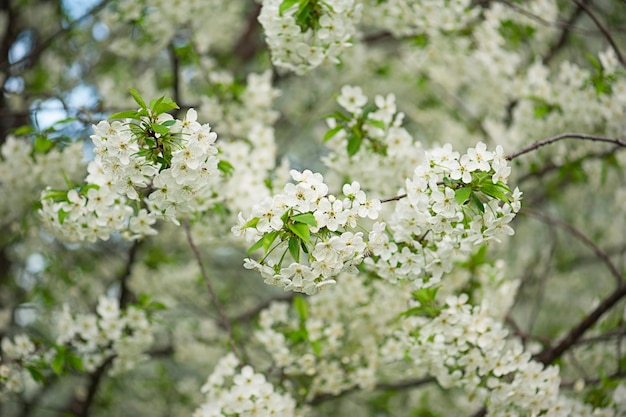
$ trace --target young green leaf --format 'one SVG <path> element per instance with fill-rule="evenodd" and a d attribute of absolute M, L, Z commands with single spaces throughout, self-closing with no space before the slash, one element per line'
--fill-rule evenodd
<path fill-rule="evenodd" d="M 279 7 L 279 15 L 282 16 L 284 12 L 292 7 L 300 1 L 298 0 L 283 0 Z"/>
<path fill-rule="evenodd" d="M 263 245 L 263 243 L 265 236 L 263 236 L 249 248 L 247 253 L 249 257 L 251 254 L 251 253 L 258 249 L 260 249 Z"/>
<path fill-rule="evenodd" d="M 356 154 L 360 148 L 362 142 L 362 138 L 361 137 L 357 135 L 352 135 L 348 140 L 347 148 L 347 152 L 349 156 L 352 156 Z"/>
<path fill-rule="evenodd" d="M 291 218 L 294 222 L 306 224 L 316 228 L 317 224 L 314 215 L 311 213 L 301 213 L 303 214 L 298 214 L 291 217 Z"/>
<path fill-rule="evenodd" d="M 127 118 L 134 119 L 138 119 L 138 112 L 133 110 L 128 110 L 130 111 L 125 111 L 114 113 L 108 117 L 109 120 L 118 119 L 129 119 Z"/>
<path fill-rule="evenodd" d="M 263 247 L 266 253 L 268 251 L 270 247 L 277 237 L 279 233 L 276 231 L 271 231 L 273 232 L 266 233 L 263 239 Z"/>
<path fill-rule="evenodd" d="M 147 107 L 145 102 L 142 98 L 140 94 L 137 90 L 130 88 L 129 90 L 131 95 L 136 102 L 142 109 L 146 109 Z"/>
<path fill-rule="evenodd" d="M 343 127 L 339 125 L 331 129 L 324 135 L 323 142 L 327 142 L 328 141 L 333 137 L 340 131 L 344 128 Z"/>
<path fill-rule="evenodd" d="M 295 223 L 293 224 L 289 224 L 288 227 L 292 232 L 293 233 L 303 241 L 306 243 L 310 243 L 310 231 L 307 224 L 303 223 Z"/>
<path fill-rule="evenodd" d="M 254 217 L 243 225 L 242 227 L 241 225 L 241 229 L 245 229 L 253 227 L 256 227 L 260 219 L 258 217 Z"/>
<path fill-rule="evenodd" d="M 299 317 L 301 321 L 306 321 L 308 317 L 308 305 L 304 297 L 300 296 L 295 296 L 293 302 L 293 306 Z"/>
<path fill-rule="evenodd" d="M 291 236 L 288 242 L 288 248 L 290 253 L 292 257 L 296 262 L 300 262 L 300 241 L 297 237 L 293 236 Z"/>
<path fill-rule="evenodd" d="M 455 190 L 455 198 L 456 202 L 460 205 L 462 205 L 467 201 L 470 196 L 472 189 L 469 187 L 464 187 Z"/>

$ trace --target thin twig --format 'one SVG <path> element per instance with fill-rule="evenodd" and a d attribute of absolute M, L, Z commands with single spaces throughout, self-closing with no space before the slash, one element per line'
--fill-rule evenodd
<path fill-rule="evenodd" d="M 524 154 L 532 152 L 543 146 L 562 140 L 569 139 L 575 139 L 611 143 L 622 147 L 626 147 L 626 141 L 616 138 L 602 136 L 598 135 L 579 133 L 563 133 L 558 135 L 542 140 L 536 142 L 531 145 L 504 157 L 508 160 L 512 160 Z"/>
<path fill-rule="evenodd" d="M 204 279 L 212 300 L 217 308 L 221 320 L 221 324 L 228 334 L 230 346 L 232 351 L 241 362 L 242 358 L 236 345 L 231 326 L 230 321 L 226 315 L 225 311 L 216 293 L 205 268 L 199 251 L 193 239 L 191 232 L 189 223 L 187 219 L 183 220 L 183 224 L 187 238 L 189 244 L 200 269 L 201 274 Z"/>
<path fill-rule="evenodd" d="M 626 60 L 622 54 L 611 34 L 608 30 L 598 19 L 588 6 L 578 0 L 574 0 L 572 1 L 585 11 L 585 12 L 593 21 L 609 43 L 615 52 L 618 59 L 622 65 L 622 66 L 626 68 Z"/>
<path fill-rule="evenodd" d="M 383 199 L 380 200 L 381 203 L 385 203 L 393 201 L 397 201 L 407 197 L 407 194 L 402 194 L 394 197 Z"/>

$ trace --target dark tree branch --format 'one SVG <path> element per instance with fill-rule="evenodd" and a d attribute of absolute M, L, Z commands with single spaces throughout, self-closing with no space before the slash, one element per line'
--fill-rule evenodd
<path fill-rule="evenodd" d="M 591 134 L 577 133 L 564 133 L 542 140 L 536 142 L 531 145 L 504 157 L 508 160 L 512 160 L 520 156 L 534 151 L 541 147 L 561 140 L 570 139 L 575 139 L 610 143 L 622 147 L 626 147 L 626 142 L 620 139 Z"/>
<path fill-rule="evenodd" d="M 259 38 L 259 31 L 260 25 L 258 21 L 258 17 L 261 9 L 261 3 L 255 4 L 253 9 L 248 16 L 246 28 L 236 44 L 234 51 L 234 55 L 242 62 L 246 62 L 255 56 L 260 47 L 262 47 L 262 43 Z"/>
<path fill-rule="evenodd" d="M 381 203 L 385 203 L 393 201 L 397 201 L 407 197 L 407 194 L 403 194 L 393 197 L 379 200 L 381 201 Z"/>
<path fill-rule="evenodd" d="M 587 5 L 582 2 L 578 0 L 571 0 L 576 4 L 585 11 L 586 14 L 590 17 L 609 43 L 615 52 L 618 59 L 622 65 L 622 66 L 626 68 L 626 60 L 623 55 L 616 43 L 611 34 L 608 30 L 599 20 Z"/>
<path fill-rule="evenodd" d="M 626 296 L 626 285 L 621 285 L 605 299 L 561 340 L 556 346 L 547 348 L 537 355 L 535 359 L 547 365 L 553 362 L 576 343 L 588 329 L 592 327 L 603 315 L 617 304 L 620 300 Z"/>

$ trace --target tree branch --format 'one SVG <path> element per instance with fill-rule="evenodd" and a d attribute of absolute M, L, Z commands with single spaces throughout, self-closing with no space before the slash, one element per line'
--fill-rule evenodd
<path fill-rule="evenodd" d="M 599 20 L 587 5 L 582 2 L 578 0 L 571 0 L 576 4 L 585 11 L 585 12 L 593 21 L 609 43 L 615 52 L 618 59 L 622 65 L 622 66 L 626 68 L 626 60 L 622 54 L 611 34 L 608 30 Z"/>
<path fill-rule="evenodd" d="M 622 298 L 626 296 L 626 285 L 621 285 L 590 313 L 561 340 L 556 346 L 547 348 L 537 355 L 535 359 L 547 365 L 558 359 L 561 355 L 575 344 L 589 328 L 590 328 L 608 311 L 619 302 Z"/>
<path fill-rule="evenodd" d="M 607 137 L 598 135 L 579 133 L 564 133 L 542 140 L 536 142 L 531 145 L 504 157 L 508 160 L 512 160 L 527 153 L 534 151 L 543 146 L 559 141 L 567 139 L 575 139 L 610 143 L 622 147 L 626 147 L 626 141 L 616 138 Z"/>

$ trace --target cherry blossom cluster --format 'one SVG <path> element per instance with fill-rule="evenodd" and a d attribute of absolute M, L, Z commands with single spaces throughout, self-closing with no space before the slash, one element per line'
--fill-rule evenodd
<path fill-rule="evenodd" d="M 407 376 L 397 370 L 382 364 L 403 358 L 402 344 L 386 343 L 395 340 L 391 336 L 401 328 L 402 321 L 397 318 L 407 307 L 411 292 L 400 286 L 391 286 L 381 280 L 373 281 L 365 280 L 356 275 L 347 273 L 341 276 L 336 290 L 323 292 L 311 298 L 295 297 L 292 309 L 287 302 L 276 302 L 261 313 L 259 319 L 260 329 L 255 332 L 255 337 L 272 357 L 273 365 L 281 370 L 281 374 L 298 380 L 303 384 L 302 399 L 308 401 L 325 394 L 337 395 L 352 388 L 372 389 L 379 380 L 385 376 L 397 379 Z"/>
<path fill-rule="evenodd" d="M 509 225 L 521 207 L 521 192 L 516 188 L 512 193 L 506 184 L 510 170 L 501 147 L 497 147 L 495 152 L 488 151 L 485 144 L 479 142 L 475 148 L 470 148 L 464 156 L 454 151 L 449 144 L 426 151 L 424 162 L 415 168 L 412 178 L 407 178 L 394 212 L 387 222 L 375 224 L 369 238 L 372 257 L 365 260 L 380 276 L 393 282 L 404 278 L 413 280 L 418 287 L 435 285 L 440 282 L 442 275 L 450 271 L 455 261 L 463 261 L 480 245 L 489 241 L 500 241 L 505 236 L 515 233 Z"/>
<path fill-rule="evenodd" d="M 271 52 L 272 63 L 276 67 L 284 70 L 293 71 L 301 75 L 326 62 L 339 63 L 339 56 L 343 50 L 351 45 L 351 39 L 356 35 L 356 25 L 361 19 L 361 5 L 354 0 L 328 0 L 324 1 L 282 0 L 263 0 L 260 14 L 258 19 L 264 29 L 264 33 Z"/>
<path fill-rule="evenodd" d="M 0 357 L 0 399 L 8 393 L 12 393 L 21 392 L 33 379 L 28 369 L 30 367 L 31 369 L 44 359 L 41 353 L 37 351 L 36 346 L 28 335 L 20 334 L 12 338 L 6 337 L 2 338 L 1 347 L 2 357 Z"/>
<path fill-rule="evenodd" d="M 75 142 L 63 147 L 54 146 L 53 142 L 41 136 L 33 141 L 30 137 L 9 135 L 0 148 L 0 216 L 1 224 L 7 224 L 20 218 L 37 199 L 32 196 L 38 196 L 46 186 L 61 187 L 65 185 L 65 178 L 71 181 L 78 181 L 84 170 L 82 143 Z M 43 145 L 38 148 L 39 144 Z"/>
<path fill-rule="evenodd" d="M 109 371 L 112 376 L 132 370 L 139 363 L 148 358 L 145 353 L 152 345 L 154 339 L 151 321 L 145 310 L 134 306 L 121 311 L 118 301 L 101 296 L 97 306 L 97 314 L 72 314 L 66 304 L 57 319 L 58 333 L 54 347 L 43 347 L 24 334 L 18 334 L 12 338 L 4 337 L 1 342 L 0 375 L 0 395 L 9 392 L 20 392 L 35 382 L 43 382 L 50 370 L 59 375 L 71 368 L 76 371 L 93 372 L 106 361 L 112 359 L 112 366 Z"/>
<path fill-rule="evenodd" d="M 152 345 L 154 340 L 153 326 L 148 315 L 145 310 L 135 306 L 130 306 L 125 309 L 121 309 L 118 300 L 100 296 L 96 310 L 97 315 L 92 313 L 78 314 L 72 313 L 66 304 L 57 319 L 58 335 L 56 340 L 58 344 L 70 347 L 82 359 L 82 368 L 88 372 L 92 372 L 106 361 L 113 358 L 112 366 L 109 372 L 113 375 L 122 373 L 134 369 L 137 364 L 148 358 L 145 353 Z"/>
<path fill-rule="evenodd" d="M 239 33 L 245 21 L 241 18 L 245 11 L 245 5 L 240 2 L 223 2 L 219 0 L 193 0 L 171 3 L 164 0 L 144 0 L 138 1 L 123 0 L 114 2 L 101 14 L 100 21 L 106 25 L 111 37 L 107 44 L 107 49 L 121 56 L 134 58 L 156 55 L 166 49 L 168 44 L 176 37 L 178 42 L 189 37 L 200 54 L 218 51 L 229 51 L 237 40 L 235 34 Z M 115 37 L 116 34 L 126 34 L 133 29 L 140 28 L 141 37 L 135 38 L 128 36 Z"/>
<path fill-rule="evenodd" d="M 428 372 L 436 377 L 439 384 L 444 388 L 461 387 L 479 405 L 484 403 L 488 404 L 488 416 L 531 415 L 570 416 L 613 415 L 609 410 L 594 410 L 589 406 L 559 395 L 560 376 L 558 366 L 545 366 L 531 359 L 531 354 L 524 349 L 520 341 L 516 339 L 507 340 L 508 332 L 501 323 L 485 313 L 481 307 L 468 304 L 468 295 L 448 296 L 445 306 L 435 318 L 424 320 L 410 346 L 410 355 L 418 366 L 427 368 Z"/>
<path fill-rule="evenodd" d="M 301 172 L 293 170 L 289 172 L 295 183 L 286 184 L 282 193 L 266 198 L 252 207 L 252 213 L 246 218 L 240 213 L 239 224 L 232 229 L 236 235 L 244 234 L 247 241 L 254 243 L 249 252 L 263 248 L 265 254 L 257 260 L 250 258 L 245 260 L 244 267 L 259 271 L 267 283 L 288 290 L 313 294 L 323 287 L 336 282 L 333 278 L 341 272 L 353 268 L 360 263 L 367 252 L 367 244 L 361 231 L 356 231 L 358 219 L 376 219 L 381 209 L 380 200 L 368 200 L 357 181 L 343 185 L 343 196 L 331 195 L 322 175 L 308 170 Z"/>
<path fill-rule="evenodd" d="M 425 33 L 430 34 L 438 31 L 449 32 L 463 29 L 479 15 L 480 9 L 473 6 L 471 0 L 423 0 L 419 1 L 405 0 L 388 0 L 383 2 L 370 0 L 365 3 L 363 20 L 365 25 L 387 30 L 396 37 L 402 37 Z"/>
<path fill-rule="evenodd" d="M 94 144 L 95 159 L 89 163 L 86 185 L 68 190 L 48 190 L 43 193 L 40 214 L 48 228 L 69 241 L 94 241 L 99 238 L 105 240 L 114 232 L 121 232 L 126 239 L 134 239 L 157 233 L 153 226 L 158 217 L 179 225 L 179 219 L 210 207 L 214 200 L 214 191 L 209 180 L 219 175 L 216 141 L 217 137 L 208 124 L 198 124 L 196 110 L 190 109 L 183 120 L 177 120 L 167 113 L 144 108 L 137 112 L 123 112 L 118 116 L 129 117 L 124 121 L 102 121 L 93 127 L 94 133 L 91 137 Z M 161 101 L 152 104 L 168 110 L 175 106 L 174 102 Z"/>
<path fill-rule="evenodd" d="M 245 365 L 239 371 L 240 364 L 238 359 L 231 353 L 220 359 L 214 370 L 201 390 L 206 396 L 206 402 L 193 412 L 193 417 L 223 417 L 246 416 L 294 416 L 296 403 L 287 392 L 282 394 L 276 391 L 273 385 L 267 381 L 263 374 L 255 372 L 251 366 Z"/>
<path fill-rule="evenodd" d="M 415 166 L 424 161 L 424 152 L 421 146 L 402 125 L 405 115 L 397 110 L 395 94 L 377 95 L 374 100 L 374 105 L 368 104 L 369 99 L 359 86 L 343 85 L 337 101 L 345 112 L 336 112 L 326 119 L 329 129 L 324 139 L 330 152 L 321 159 L 336 177 L 358 178 L 361 186 L 370 193 L 385 195 L 392 189 L 400 187 L 402 178 L 410 176 Z"/>

